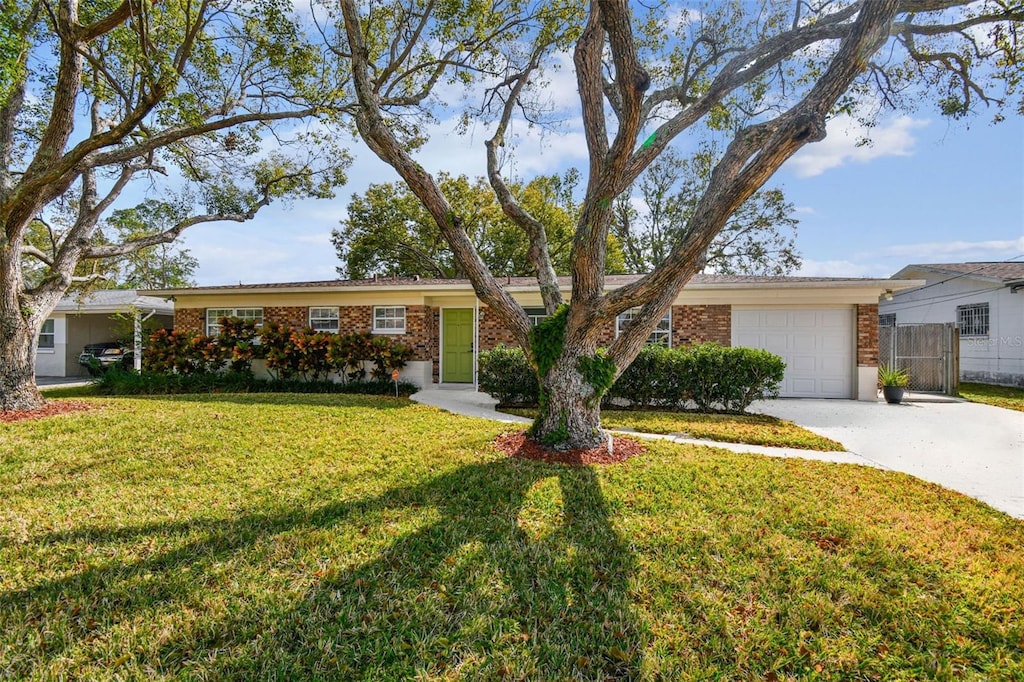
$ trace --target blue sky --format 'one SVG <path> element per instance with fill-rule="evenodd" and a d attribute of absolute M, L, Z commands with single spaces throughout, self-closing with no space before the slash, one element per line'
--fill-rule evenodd
<path fill-rule="evenodd" d="M 909 263 L 1010 259 L 1024 254 L 1024 123 L 1017 117 L 995 126 L 984 120 L 953 124 L 935 114 L 892 115 L 875 127 L 872 147 L 856 147 L 859 131 L 850 120 L 833 120 L 825 141 L 806 147 L 777 173 L 771 184 L 781 185 L 800 218 L 797 243 L 805 261 L 799 275 L 887 277 Z M 250 223 L 202 225 L 188 232 L 183 244 L 200 260 L 196 280 L 201 285 L 334 279 L 338 262 L 328 236 L 342 218 L 352 193 L 362 193 L 370 183 L 397 181 L 397 176 L 360 143 L 350 145 L 355 158 L 348 185 L 340 189 L 336 199 L 298 202 L 289 207 L 272 205 Z M 578 132 L 541 135 L 535 130 L 525 132 L 514 169 L 522 177 L 583 165 L 583 145 Z M 484 169 L 483 132 L 464 140 L 452 134 L 452 121 L 440 121 L 418 159 L 428 170 L 483 175 Z"/>
<path fill-rule="evenodd" d="M 799 218 L 797 245 L 805 262 L 798 274 L 814 276 L 888 277 L 909 263 L 1002 260 L 1024 256 L 1024 120 L 1007 107 L 1008 120 L 996 125 L 989 123 L 996 111 L 983 109 L 970 121 L 952 122 L 938 114 L 934 104 L 926 101 L 913 113 L 890 113 L 869 131 L 844 114 L 829 121 L 827 139 L 805 147 L 784 165 L 768 185 L 781 186 Z M 196 280 L 201 285 L 334 279 L 339 262 L 329 240 L 331 231 L 340 224 L 352 195 L 364 192 L 370 183 L 399 182 L 398 175 L 354 139 L 348 146 L 355 158 L 347 186 L 339 188 L 336 199 L 298 202 L 289 207 L 271 205 L 249 223 L 203 225 L 186 232 L 185 245 L 200 262 Z M 555 54 L 556 68 L 547 69 L 545 94 L 553 115 L 562 117 L 560 132 L 513 125 L 507 138 L 515 154 L 502 171 L 517 180 L 587 166 L 585 140 L 581 128 L 577 88 L 570 53 Z M 425 131 L 430 140 L 415 158 L 433 174 L 443 171 L 475 177 L 485 175 L 485 125 L 460 138 L 454 133 L 460 113 L 455 110 Z M 666 20 L 686 25 L 700 15 L 683 9 Z M 457 103 L 464 93 L 441 86 L 440 98 Z M 856 146 L 867 131 L 874 144 Z"/>

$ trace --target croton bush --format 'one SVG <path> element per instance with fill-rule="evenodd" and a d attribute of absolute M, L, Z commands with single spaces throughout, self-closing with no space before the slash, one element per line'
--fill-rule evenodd
<path fill-rule="evenodd" d="M 253 360 L 264 359 L 268 373 L 277 381 L 300 380 L 314 382 L 324 381 L 332 374 L 336 374 L 345 382 L 360 382 L 366 379 L 365 364 L 372 363 L 371 377 L 378 381 L 389 379 L 393 370 L 401 370 L 412 357 L 413 349 L 388 337 L 363 332 L 341 335 L 308 329 L 294 329 L 288 326 L 270 322 L 258 327 L 253 322 L 221 317 L 219 333 L 213 336 L 192 332 L 159 330 L 153 334 L 143 356 L 143 370 L 155 373 L 187 375 L 229 372 L 237 374 L 251 374 Z"/>

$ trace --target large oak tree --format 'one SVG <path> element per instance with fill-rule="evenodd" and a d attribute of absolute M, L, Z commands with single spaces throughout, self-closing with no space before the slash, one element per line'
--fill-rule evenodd
<path fill-rule="evenodd" d="M 840 111 L 873 118 L 880 111 L 930 100 L 951 116 L 967 116 L 980 103 L 998 108 L 1014 95 L 1020 76 L 1021 4 L 999 0 L 893 0 L 717 2 L 702 6 L 598 0 L 586 4 L 500 0 L 466 2 L 338 0 L 342 16 L 334 45 L 340 59 L 351 63 L 358 131 L 371 150 L 395 169 L 431 214 L 481 300 L 493 309 L 532 355 L 544 395 L 533 436 L 565 446 L 592 446 L 604 441 L 598 404 L 608 378 L 628 366 L 673 300 L 702 263 L 708 249 L 735 211 L 802 147 L 824 139 L 829 118 Z M 526 314 L 483 263 L 465 229 L 465 218 L 432 176 L 417 163 L 409 143 L 421 134 L 409 118 L 424 111 L 387 105 L 402 92 L 421 105 L 421 93 L 441 83 L 471 83 L 471 102 L 482 103 L 476 116 L 494 113 L 484 151 L 489 181 L 507 216 L 529 236 L 529 254 L 546 307 L 552 312 L 564 302 L 547 247 L 546 225 L 516 201 L 502 174 L 501 161 L 514 141 L 509 134 L 513 119 L 541 125 L 538 92 L 558 52 L 571 51 L 589 165 L 585 170 L 586 187 L 570 253 L 571 293 L 569 309 L 532 334 Z M 625 287 L 605 291 L 605 252 L 616 200 L 658 156 L 682 139 L 700 140 L 710 131 L 731 137 L 710 165 L 710 180 L 667 256 L 652 272 Z M 622 312 L 639 306 L 632 325 L 601 356 L 597 347 L 600 331 Z"/>
<path fill-rule="evenodd" d="M 103 275 L 103 268 L 89 268 L 88 261 L 122 257 L 173 240 L 191 226 L 223 220 L 247 221 L 271 201 L 307 196 L 327 196 L 343 180 L 347 157 L 312 127 L 295 129 L 299 121 L 342 113 L 344 66 L 325 63 L 321 49 L 305 40 L 288 1 L 178 0 L 0 0 L 0 389 L 0 410 L 38 408 L 43 401 L 33 382 L 37 333 L 62 296 L 71 288 Z M 140 197 L 161 199 L 190 188 L 199 199 L 169 221 L 149 221 L 115 241 L 116 230 L 102 240 L 95 234 L 105 213 L 120 208 L 122 217 Z M 268 137 L 283 123 L 292 126 L 278 138 Z"/>

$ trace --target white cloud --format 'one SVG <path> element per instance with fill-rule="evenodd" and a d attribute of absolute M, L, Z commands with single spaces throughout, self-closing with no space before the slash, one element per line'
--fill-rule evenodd
<path fill-rule="evenodd" d="M 787 166 L 799 177 L 809 177 L 819 175 L 829 169 L 838 167 L 850 162 L 866 163 L 878 158 L 888 156 L 912 156 L 915 140 L 913 131 L 929 124 L 926 120 L 914 119 L 905 115 L 873 128 L 869 128 L 860 124 L 853 118 L 845 114 L 836 117 L 827 124 L 827 136 L 823 141 L 808 145 L 787 162 Z M 872 139 L 872 144 L 858 146 L 858 141 L 866 138 Z"/>
<path fill-rule="evenodd" d="M 293 238 L 294 242 L 302 244 L 325 245 L 331 245 L 331 232 L 321 232 L 307 235 L 300 235 Z"/>
<path fill-rule="evenodd" d="M 683 28 L 691 24 L 699 22 L 703 19 L 703 15 L 700 11 L 683 7 L 677 7 L 669 11 L 665 18 L 666 25 L 672 30 Z"/>
<path fill-rule="evenodd" d="M 876 250 L 866 255 L 890 257 L 897 257 L 922 261 L 937 259 L 956 261 L 971 259 L 1001 259 L 1015 256 L 1024 253 L 1024 236 L 1014 240 L 991 240 L 974 242 L 957 240 L 951 241 L 895 245 Z"/>
<path fill-rule="evenodd" d="M 810 206 L 794 206 L 793 211 L 795 214 L 804 215 L 813 215 L 817 214 L 816 209 Z"/>
<path fill-rule="evenodd" d="M 862 263 L 846 260 L 827 260 L 821 261 L 810 259 L 804 259 L 801 266 L 795 275 L 809 277 L 875 277 L 886 278 L 892 273 L 891 266 L 879 263 Z"/>

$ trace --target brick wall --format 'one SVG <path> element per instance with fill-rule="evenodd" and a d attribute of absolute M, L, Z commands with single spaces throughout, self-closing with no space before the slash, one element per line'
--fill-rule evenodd
<path fill-rule="evenodd" d="M 676 347 L 713 341 L 725 346 L 731 346 L 731 305 L 687 305 L 672 307 L 672 346 Z"/>
<path fill-rule="evenodd" d="M 857 304 L 856 309 L 857 339 L 857 366 L 873 367 L 878 365 L 878 304 Z"/>
<path fill-rule="evenodd" d="M 479 310 L 479 351 L 491 350 L 501 343 L 507 346 L 518 346 L 512 334 L 503 324 L 496 313 L 492 312 L 487 306 L 481 306 Z"/>
<path fill-rule="evenodd" d="M 428 306 L 406 306 L 406 333 L 396 339 L 412 347 L 414 352 L 413 361 L 428 361 L 437 356 L 437 335 L 435 331 L 434 317 L 432 308 Z"/>
<path fill-rule="evenodd" d="M 367 332 L 372 331 L 372 306 L 343 306 L 339 308 L 339 334 L 343 335 L 360 332 Z"/>
<path fill-rule="evenodd" d="M 264 322 L 273 322 L 282 325 L 288 326 L 294 329 L 304 329 L 309 326 L 308 313 L 308 307 L 302 306 L 265 306 L 263 309 L 263 318 Z"/>
<path fill-rule="evenodd" d="M 201 308 L 176 308 L 174 314 L 174 329 L 177 331 L 200 333 L 205 333 L 205 310 Z"/>

